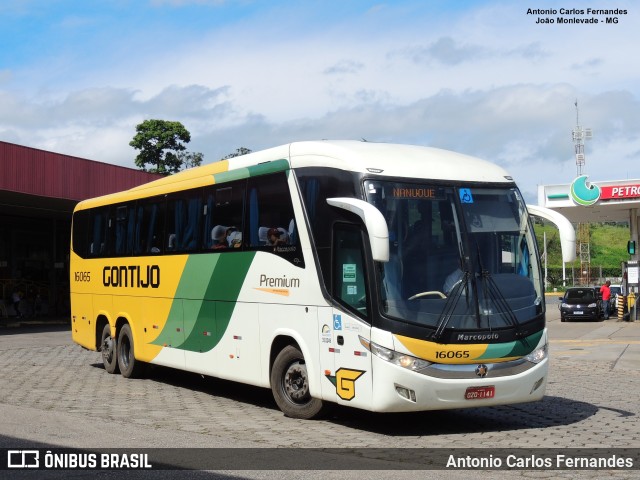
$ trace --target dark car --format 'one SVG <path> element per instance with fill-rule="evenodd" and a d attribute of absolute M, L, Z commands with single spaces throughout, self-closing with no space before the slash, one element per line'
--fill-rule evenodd
<path fill-rule="evenodd" d="M 584 321 L 588 320 L 595 321 L 599 321 L 602 316 L 602 304 L 599 295 L 599 289 L 592 287 L 576 287 L 567 289 L 563 297 L 559 297 L 561 302 L 560 307 L 561 321 L 574 320 Z"/>

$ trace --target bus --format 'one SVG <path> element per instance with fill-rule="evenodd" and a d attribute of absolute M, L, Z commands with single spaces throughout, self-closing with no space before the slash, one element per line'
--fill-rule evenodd
<path fill-rule="evenodd" d="M 100 352 L 105 370 L 129 378 L 142 376 L 149 363 L 267 388 L 286 417 L 308 419 L 319 416 L 327 404 L 345 405 L 377 412 L 399 412 L 489 406 L 535 401 L 543 398 L 548 376 L 548 345 L 542 272 L 530 214 L 514 181 L 500 166 L 465 155 L 429 147 L 350 141 L 312 141 L 294 143 L 193 168 L 129 190 L 80 202 L 73 213 L 70 265 L 72 339 L 84 348 Z M 557 223 L 567 262 L 575 252 L 575 233 L 567 219 L 541 207 L 531 207 L 536 213 Z"/>

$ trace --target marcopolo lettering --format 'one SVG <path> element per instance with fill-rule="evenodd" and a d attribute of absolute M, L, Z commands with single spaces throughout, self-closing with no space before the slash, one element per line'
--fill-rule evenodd
<path fill-rule="evenodd" d="M 479 341 L 496 340 L 500 337 L 498 333 L 477 334 L 463 333 L 459 333 L 457 337 L 457 341 Z"/>
<path fill-rule="evenodd" d="M 108 287 L 150 288 L 158 288 L 160 284 L 160 269 L 158 265 L 147 265 L 146 267 L 137 265 L 129 266 L 105 266 L 103 270 L 103 286 Z"/>

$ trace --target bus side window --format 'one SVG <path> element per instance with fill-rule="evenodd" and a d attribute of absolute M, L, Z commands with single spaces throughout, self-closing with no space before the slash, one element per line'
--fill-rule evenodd
<path fill-rule="evenodd" d="M 101 207 L 91 211 L 89 223 L 89 257 L 100 257 L 106 255 L 107 241 L 107 236 L 109 217 L 109 207 Z"/>
<path fill-rule="evenodd" d="M 204 217 L 202 239 L 202 250 L 216 252 L 241 249 L 243 245 L 242 224 L 242 214 L 244 206 L 244 195 L 246 180 L 242 180 L 205 188 L 204 199 L 204 204 L 201 208 Z"/>
<path fill-rule="evenodd" d="M 73 234 L 72 241 L 73 251 L 82 258 L 86 258 L 88 253 L 88 248 L 89 212 L 88 210 L 81 210 L 74 213 L 73 218 L 73 226 L 72 230 Z"/>
<path fill-rule="evenodd" d="M 337 300 L 366 317 L 368 313 L 367 307 L 368 303 L 368 296 L 366 286 L 366 277 L 363 240 L 361 230 L 355 226 L 343 224 L 338 224 L 334 227 L 333 250 L 334 254 L 333 261 L 333 295 Z"/>
<path fill-rule="evenodd" d="M 203 222 L 202 241 L 201 246 L 203 250 L 210 250 L 214 245 L 214 241 L 215 231 L 214 233 L 213 215 L 215 203 L 215 191 L 212 189 L 206 189 L 204 196 L 203 214 L 204 218 Z"/>
<path fill-rule="evenodd" d="M 297 233 L 290 193 L 285 172 L 278 173 L 250 179 L 248 189 L 248 240 L 249 246 L 254 248 L 290 245 L 297 245 Z"/>
<path fill-rule="evenodd" d="M 135 235 L 135 254 L 140 255 L 150 254 L 154 255 L 162 253 L 162 241 L 164 229 L 164 217 L 165 203 L 164 198 L 155 198 L 140 203 L 137 209 Z"/>
<path fill-rule="evenodd" d="M 168 198 L 167 205 L 167 212 L 165 234 L 165 252 L 169 253 L 174 252 L 192 252 L 198 249 L 200 236 L 199 232 L 202 214 L 202 205 L 201 190 L 197 189 L 193 191 L 181 192 Z"/>
<path fill-rule="evenodd" d="M 130 255 L 132 250 L 133 242 L 133 236 L 135 213 L 134 205 L 118 205 L 115 209 L 115 240 L 114 244 L 115 248 L 114 255 L 119 256 Z"/>

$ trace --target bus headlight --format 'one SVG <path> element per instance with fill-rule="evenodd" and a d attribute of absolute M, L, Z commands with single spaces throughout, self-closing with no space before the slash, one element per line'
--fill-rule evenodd
<path fill-rule="evenodd" d="M 523 357 L 528 361 L 536 364 L 542 361 L 547 358 L 548 352 L 548 345 L 546 344 Z"/>
<path fill-rule="evenodd" d="M 359 337 L 360 343 L 369 351 L 374 355 L 388 362 L 413 371 L 419 371 L 431 365 L 431 362 L 430 362 L 383 347 L 360 336 Z"/>

